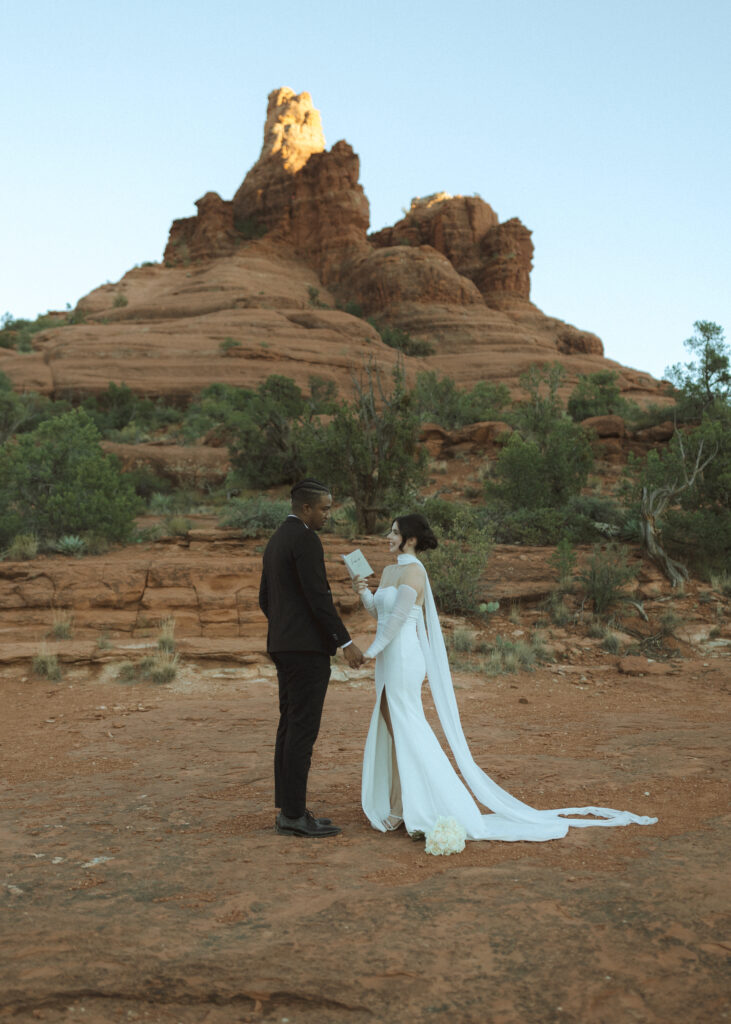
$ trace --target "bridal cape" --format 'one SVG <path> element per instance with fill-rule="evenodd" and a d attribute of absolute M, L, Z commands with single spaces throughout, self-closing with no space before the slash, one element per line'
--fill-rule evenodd
<path fill-rule="evenodd" d="M 416 604 L 417 592 L 408 585 L 380 587 L 373 596 L 367 589 L 361 595 L 367 609 L 378 616 L 377 635 L 365 655 L 376 655 L 376 701 L 365 746 L 362 785 L 362 807 L 374 828 L 384 831 L 398 827 L 403 822 L 409 832 L 429 833 L 440 817 L 452 817 L 465 828 L 468 840 L 541 841 L 564 837 L 570 827 L 586 827 L 654 824 L 657 819 L 608 808 L 594 806 L 539 810 L 519 801 L 495 782 L 474 762 L 462 729 L 439 619 L 426 570 L 414 555 L 399 554 L 399 565 L 417 564 L 424 572 L 424 610 Z M 462 777 L 457 774 L 426 719 L 421 700 L 421 685 L 426 674 L 439 720 Z M 393 730 L 393 740 L 379 708 L 384 687 Z M 476 801 L 491 811 L 484 814 Z"/>

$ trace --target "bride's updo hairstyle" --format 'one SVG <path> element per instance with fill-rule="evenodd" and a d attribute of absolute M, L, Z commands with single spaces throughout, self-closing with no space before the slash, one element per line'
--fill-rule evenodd
<path fill-rule="evenodd" d="M 438 542 L 425 516 L 419 513 L 414 513 L 401 516 L 395 518 L 402 540 L 399 550 L 403 550 L 404 542 L 414 537 L 416 541 L 416 551 L 420 552 L 437 548 Z"/>

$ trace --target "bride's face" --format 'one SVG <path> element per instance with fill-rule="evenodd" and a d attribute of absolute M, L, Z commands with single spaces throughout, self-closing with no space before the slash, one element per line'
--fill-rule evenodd
<path fill-rule="evenodd" d="M 395 554 L 399 553 L 400 546 L 402 542 L 402 536 L 398 528 L 398 523 L 394 520 L 390 531 L 387 535 L 387 539 L 390 553 Z"/>

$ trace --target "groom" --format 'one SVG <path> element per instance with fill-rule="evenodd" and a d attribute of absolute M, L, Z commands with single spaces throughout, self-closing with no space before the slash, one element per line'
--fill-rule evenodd
<path fill-rule="evenodd" d="M 330 489 L 312 478 L 294 485 L 291 492 L 292 512 L 271 538 L 264 552 L 259 603 L 268 620 L 267 649 L 277 668 L 280 716 L 275 745 L 275 805 L 281 809 L 274 825 L 278 833 L 317 838 L 338 835 L 341 830 L 325 818 L 316 819 L 306 807 L 307 782 L 313 747 L 318 734 L 324 701 L 330 675 L 330 658 L 340 646 L 350 667 L 359 667 L 364 659 L 361 651 L 352 641 L 334 607 L 325 569 L 322 545 L 317 533 L 326 524 L 332 505 Z"/>

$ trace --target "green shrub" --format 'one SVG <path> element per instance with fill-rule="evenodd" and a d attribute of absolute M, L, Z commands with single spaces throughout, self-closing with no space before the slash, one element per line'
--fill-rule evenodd
<path fill-rule="evenodd" d="M 99 432 L 84 410 L 76 410 L 41 424 L 32 432 L 20 435 L 0 449 L 0 490 L 6 502 L 5 528 L 12 536 L 20 526 L 42 539 L 53 539 L 68 534 L 82 534 L 87 530 L 110 540 L 123 541 L 130 536 L 139 502 L 131 485 L 120 472 L 116 460 L 104 454 L 99 445 Z"/>
<path fill-rule="evenodd" d="M 603 549 L 600 545 L 595 546 L 588 564 L 577 573 L 576 579 L 581 586 L 586 598 L 592 601 L 595 614 L 601 616 L 610 608 L 628 598 L 626 587 L 636 576 L 637 570 L 630 566 L 627 561 L 628 553 L 626 548 L 612 544 Z"/>
<path fill-rule="evenodd" d="M 629 518 L 638 520 L 643 542 L 674 584 L 688 575 L 686 565 L 705 575 L 731 564 L 731 405 L 718 399 L 709 404 L 699 424 L 691 429 L 677 430 L 663 451 L 651 450 L 644 460 L 630 456 L 626 467 L 623 494 Z"/>
<path fill-rule="evenodd" d="M 219 349 L 224 356 L 228 352 L 234 349 L 241 348 L 241 342 L 229 337 L 227 337 L 219 343 Z"/>
<path fill-rule="evenodd" d="M 172 514 L 165 519 L 164 526 L 167 535 L 171 537 L 183 537 L 187 535 L 191 527 L 190 521 L 182 515 Z"/>
<path fill-rule="evenodd" d="M 137 495 L 146 502 L 150 503 L 154 495 L 159 494 L 167 498 L 173 489 L 173 482 L 166 477 L 158 475 L 149 465 L 140 464 L 124 472 L 124 476 L 132 485 Z"/>
<path fill-rule="evenodd" d="M 476 611 L 480 602 L 482 577 L 486 567 L 492 544 L 487 528 L 476 526 L 471 511 L 461 506 L 456 506 L 449 530 L 440 536 L 438 548 L 425 553 L 424 558 L 436 602 L 441 612 L 448 614 L 468 614 Z"/>
<path fill-rule="evenodd" d="M 434 371 L 418 373 L 412 393 L 413 406 L 421 422 L 435 422 L 447 429 L 454 429 L 476 422 L 496 419 L 510 401 L 510 392 L 504 384 L 493 384 L 480 380 L 471 388 L 459 388 L 452 378 L 446 377 L 440 379 Z"/>
<path fill-rule="evenodd" d="M 568 538 L 563 537 L 558 543 L 555 551 L 549 559 L 549 564 L 557 571 L 558 579 L 557 590 L 559 594 L 565 593 L 571 590 L 574 570 L 576 563 L 576 553 Z"/>
<path fill-rule="evenodd" d="M 354 396 L 352 402 L 339 402 L 329 423 L 313 424 L 298 434 L 299 454 L 311 475 L 328 481 L 338 498 L 351 497 L 355 505 L 359 532 L 373 533 L 380 518 L 396 515 L 408 504 L 413 504 L 413 494 L 425 478 L 426 454 L 418 443 L 419 423 L 413 412 L 404 383 L 403 367 L 399 364 L 394 368 L 391 388 L 385 387 L 381 372 L 375 364 L 369 364 L 359 379 L 354 381 Z"/>
<path fill-rule="evenodd" d="M 103 436 L 123 442 L 137 443 L 137 439 L 156 430 L 178 422 L 182 419 L 182 412 L 160 400 L 156 401 L 136 395 L 124 382 L 118 385 L 111 381 L 106 391 L 95 396 L 85 398 L 82 403 L 82 407 L 92 419 Z"/>
<path fill-rule="evenodd" d="M 246 538 L 272 532 L 282 523 L 290 511 L 290 503 L 285 500 L 271 500 L 260 496 L 248 498 L 235 498 L 229 501 L 224 513 L 219 522 L 219 526 L 235 528 L 240 531 L 242 537 Z"/>
<path fill-rule="evenodd" d="M 229 445 L 232 467 L 248 487 L 264 488 L 283 483 L 292 483 L 306 475 L 303 442 L 313 425 L 313 418 L 320 410 L 291 379 L 273 374 L 254 391 L 238 389 L 238 395 L 224 394 L 227 401 L 235 401 L 235 411 L 228 417 Z"/>
<path fill-rule="evenodd" d="M 343 304 L 338 304 L 337 308 L 350 315 L 359 318 L 364 319 L 365 315 L 363 307 L 360 303 L 352 300 L 348 300 Z"/>
<path fill-rule="evenodd" d="M 528 508 L 559 508 L 567 503 L 569 499 L 577 495 L 586 483 L 593 461 L 591 446 L 584 430 L 566 418 L 553 422 L 550 431 L 539 440 L 526 439 L 517 431 L 513 433 L 499 454 L 495 467 L 495 479 L 486 482 L 487 497 L 502 499 L 511 509 Z"/>
<path fill-rule="evenodd" d="M 571 617 L 571 612 L 565 602 L 563 594 L 560 589 L 550 593 L 542 603 L 552 623 L 561 627 L 567 624 Z"/>
<path fill-rule="evenodd" d="M 678 403 L 680 419 L 698 419 L 706 412 L 714 407 L 726 407 L 731 399 L 731 351 L 725 340 L 723 329 L 713 322 L 699 320 L 694 323 L 695 334 L 684 342 L 685 347 L 696 357 L 697 361 L 666 368 L 665 375 L 678 389 Z"/>
<path fill-rule="evenodd" d="M 126 307 L 129 301 L 126 295 L 121 292 L 115 294 L 113 302 L 113 308 L 119 308 Z"/>
<path fill-rule="evenodd" d="M 580 375 L 576 386 L 567 403 L 567 410 L 572 419 L 578 422 L 591 417 L 612 414 L 624 415 L 629 404 L 622 398 L 618 384 L 619 374 L 615 371 L 600 371 L 589 375 Z"/>
<path fill-rule="evenodd" d="M 395 327 L 380 324 L 373 319 L 369 319 L 369 323 L 376 329 L 384 343 L 408 356 L 428 356 L 434 354 L 435 350 L 434 345 L 427 341 L 412 338 L 407 332 Z"/>
<path fill-rule="evenodd" d="M 39 316 L 33 321 L 21 318 L 15 319 L 7 312 L 0 320 L 0 347 L 7 348 L 14 348 L 18 351 L 26 353 L 32 351 L 32 337 L 41 331 L 63 326 L 67 323 L 66 317 L 55 317 L 47 313 Z"/>
<path fill-rule="evenodd" d="M 19 393 L 14 391 L 12 382 L 6 374 L 0 371 L 0 445 L 18 433 L 26 433 L 34 429 L 42 422 L 69 411 L 70 405 L 64 401 L 55 402 L 34 392 Z"/>

